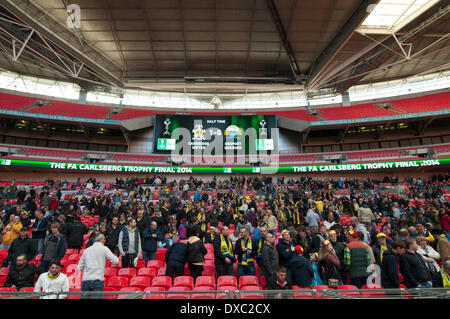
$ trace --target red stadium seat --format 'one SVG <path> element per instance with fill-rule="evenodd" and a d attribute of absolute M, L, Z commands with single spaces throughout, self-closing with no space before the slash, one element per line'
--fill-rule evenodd
<path fill-rule="evenodd" d="M 210 268 L 205 268 L 204 266 L 204 269 L 202 273 L 202 276 L 210 276 L 215 277 L 216 275 L 216 274 L 215 270 Z"/>
<path fill-rule="evenodd" d="M 214 290 L 216 286 L 215 279 L 213 276 L 202 276 L 204 275 L 197 277 L 196 280 L 195 286 L 211 286 Z"/>
<path fill-rule="evenodd" d="M 65 255 L 71 256 L 70 255 L 78 254 L 78 249 L 66 249 Z"/>
<path fill-rule="evenodd" d="M 77 254 L 73 254 L 68 257 L 68 265 L 73 264 L 78 264 L 79 261 L 80 259 L 82 257 Z"/>
<path fill-rule="evenodd" d="M 64 273 L 69 276 L 70 275 L 74 273 L 77 269 L 77 264 L 71 264 L 66 267 L 68 268 L 66 268 Z"/>
<path fill-rule="evenodd" d="M 375 285 L 374 284 L 370 285 L 364 285 L 360 288 L 363 289 L 381 289 L 383 288 L 379 285 Z"/>
<path fill-rule="evenodd" d="M 130 292 L 134 291 L 137 292 L 142 291 L 142 289 L 138 287 L 124 287 L 119 290 L 119 292 Z M 121 293 L 123 294 L 118 294 L 117 300 L 118 299 L 125 299 L 133 294 L 125 294 Z"/>
<path fill-rule="evenodd" d="M 102 299 L 117 299 L 118 295 L 116 294 L 103 294 L 102 297 Z M 104 292 L 114 292 L 118 290 L 113 287 L 104 287 Z"/>
<path fill-rule="evenodd" d="M 121 270 L 120 268 L 117 274 L 119 276 L 125 276 L 131 279 L 131 278 L 136 276 L 137 270 L 136 268 L 122 268 Z"/>
<path fill-rule="evenodd" d="M 237 278 L 233 276 L 219 276 L 217 280 L 217 285 L 220 286 L 227 285 L 232 286 L 236 286 L 237 288 Z"/>
<path fill-rule="evenodd" d="M 188 294 L 168 294 L 167 297 L 167 299 L 190 299 L 190 295 Z M 188 291 L 190 290 L 186 287 L 182 286 L 177 286 L 179 287 L 173 287 L 169 288 L 168 292 L 173 291 Z"/>
<path fill-rule="evenodd" d="M 0 276 L 8 276 L 9 272 L 9 268 L 7 267 L 3 267 L 5 268 L 0 268 Z"/>
<path fill-rule="evenodd" d="M 339 284 L 338 289 L 353 289 L 357 290 L 358 288 L 357 286 L 351 285 L 340 285 Z"/>
<path fill-rule="evenodd" d="M 117 268 L 105 268 L 104 276 L 109 278 L 112 277 L 117 276 L 118 270 Z"/>
<path fill-rule="evenodd" d="M 360 292 L 356 291 L 347 292 L 344 290 L 358 290 L 358 287 L 357 287 L 353 285 L 339 285 L 338 288 L 338 294 L 341 295 L 352 297 L 359 297 L 361 296 Z"/>
<path fill-rule="evenodd" d="M 193 294 L 191 295 L 191 299 L 215 299 L 215 297 L 214 293 L 196 293 L 198 294 Z"/>
<path fill-rule="evenodd" d="M 127 287 L 129 282 L 129 281 L 128 277 L 116 276 L 109 278 L 107 285 L 108 287 L 112 287 L 118 290 L 124 287 Z"/>
<path fill-rule="evenodd" d="M 191 290 L 196 291 L 212 291 L 216 289 L 210 286 L 196 286 Z"/>
<path fill-rule="evenodd" d="M 264 293 L 257 293 L 251 292 L 253 293 L 241 293 L 241 298 L 244 299 L 263 299 L 265 298 Z"/>
<path fill-rule="evenodd" d="M 146 276 L 137 276 L 132 278 L 131 279 L 129 285 L 131 287 L 137 287 L 143 289 L 150 287 L 151 283 L 151 278 L 150 278 Z"/>
<path fill-rule="evenodd" d="M 81 293 L 81 288 L 71 288 L 70 287 L 69 292 L 79 292 L 76 294 L 68 294 L 66 299 L 80 299 L 81 296 L 80 291 Z"/>
<path fill-rule="evenodd" d="M 34 287 L 24 287 L 20 289 L 20 292 L 30 292 L 30 293 L 34 292 Z"/>
<path fill-rule="evenodd" d="M 156 252 L 155 256 L 155 260 L 159 260 L 164 262 L 166 253 L 167 251 L 167 249 L 163 248 L 159 248 Z"/>
<path fill-rule="evenodd" d="M 0 257 L 2 257 L 2 259 L 6 259 L 6 258 L 8 254 L 8 249 L 0 249 Z"/>
<path fill-rule="evenodd" d="M 237 286 L 225 285 L 221 285 L 223 286 L 218 285 L 217 290 L 220 291 L 230 290 L 231 291 L 237 290 Z"/>
<path fill-rule="evenodd" d="M 246 286 L 242 287 L 244 288 L 240 288 L 240 290 L 261 290 L 261 287 L 257 285 L 248 285 Z"/>
<path fill-rule="evenodd" d="M 141 268 L 140 270 L 139 268 L 137 275 L 140 276 L 144 276 L 148 277 L 152 279 L 157 276 L 157 270 L 154 268 Z"/>
<path fill-rule="evenodd" d="M 242 276 L 240 277 L 239 278 L 239 289 L 243 289 L 243 287 L 250 285 L 256 286 L 255 285 L 259 286 L 259 282 L 257 277 L 255 276 Z"/>
<path fill-rule="evenodd" d="M 157 270 L 157 276 L 165 276 L 166 271 L 166 267 L 165 267 L 158 269 L 154 268 L 152 268 Z"/>
<path fill-rule="evenodd" d="M 296 299 L 315 299 L 314 293 L 310 292 L 303 292 L 299 291 L 301 292 L 295 292 L 293 295 L 295 300 Z"/>
<path fill-rule="evenodd" d="M 173 287 L 186 287 L 190 290 L 192 290 L 194 285 L 194 281 L 193 277 L 189 276 L 178 276 L 177 278 L 176 276 L 173 282 Z"/>
<path fill-rule="evenodd" d="M 160 260 L 149 260 L 147 263 L 147 268 L 154 268 L 159 269 L 164 267 L 164 262 Z"/>
<path fill-rule="evenodd" d="M 165 294 L 147 294 L 143 296 L 142 299 L 165 299 Z M 149 288 L 145 288 L 144 291 L 156 292 L 159 291 L 167 291 L 162 287 L 147 287 Z"/>
<path fill-rule="evenodd" d="M 152 287 L 162 287 L 166 289 L 164 290 L 170 290 L 168 289 L 172 287 L 172 278 L 167 276 L 156 276 L 158 277 L 154 277 L 152 283 Z"/>
<path fill-rule="evenodd" d="M 140 259 L 137 261 L 136 268 L 137 270 L 138 268 L 138 270 L 142 268 L 145 268 L 146 266 L 145 261 L 144 261 Z"/>
<path fill-rule="evenodd" d="M 8 287 L 0 287 L 0 293 L 13 292 L 17 292 L 16 288 Z M 10 294 L 12 295 L 6 294 L 0 294 L 0 299 L 3 299 L 12 297 L 17 296 L 14 294 Z"/>

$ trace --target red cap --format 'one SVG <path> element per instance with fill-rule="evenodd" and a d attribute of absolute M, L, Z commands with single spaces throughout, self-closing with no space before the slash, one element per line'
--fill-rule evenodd
<path fill-rule="evenodd" d="M 295 249 L 296 254 L 303 254 L 303 247 L 302 249 L 301 245 L 297 245 L 296 244 Z"/>

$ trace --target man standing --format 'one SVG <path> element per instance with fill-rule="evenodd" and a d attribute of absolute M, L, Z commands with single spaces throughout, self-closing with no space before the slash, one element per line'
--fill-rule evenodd
<path fill-rule="evenodd" d="M 314 270 L 311 262 L 306 258 L 302 256 L 303 250 L 301 246 L 297 245 L 295 249 L 296 256 L 292 258 L 291 264 L 292 280 L 293 284 L 302 287 L 307 287 L 312 288 L 312 282 L 314 275 Z"/>
<path fill-rule="evenodd" d="M 36 274 L 39 274 L 37 267 L 33 264 L 27 262 L 27 256 L 24 254 L 22 254 L 17 256 L 16 260 L 9 272 L 7 278 L 5 282 L 4 287 L 15 287 L 18 291 L 25 287 L 34 287 L 34 279 Z"/>
<path fill-rule="evenodd" d="M 358 212 L 358 216 L 357 216 L 360 222 L 365 225 L 366 229 L 369 229 L 370 226 L 372 221 L 374 220 L 374 216 L 371 209 L 370 209 L 366 203 L 365 203 L 359 208 Z"/>
<path fill-rule="evenodd" d="M 238 259 L 238 277 L 246 275 L 251 275 L 251 276 L 255 275 L 255 266 L 254 261 L 256 257 L 258 251 L 258 247 L 255 241 L 250 238 L 247 228 L 240 228 L 240 238 L 236 241 L 235 248 L 234 252 Z"/>
<path fill-rule="evenodd" d="M 316 227 L 318 226 L 320 221 L 320 217 L 319 214 L 316 213 L 317 209 L 315 206 L 313 207 L 311 207 L 307 212 L 306 218 L 306 222 L 310 230 L 312 227 Z"/>
<path fill-rule="evenodd" d="M 290 276 L 291 275 L 290 270 L 290 264 L 291 260 L 295 255 L 295 249 L 293 244 L 292 243 L 290 234 L 288 230 L 283 230 L 281 234 L 282 238 L 279 241 L 277 247 L 276 245 L 277 252 L 278 250 L 279 262 L 280 266 L 282 266 L 286 267 L 288 272 L 288 276 Z"/>
<path fill-rule="evenodd" d="M 405 255 L 406 249 L 406 245 L 404 241 L 398 240 L 392 244 L 392 248 L 390 247 L 385 250 L 383 254 L 383 258 L 381 264 L 381 284 L 383 288 L 399 288 L 400 283 L 399 278 L 398 272 L 399 268 L 399 256 Z"/>
<path fill-rule="evenodd" d="M 44 242 L 47 230 L 48 230 L 48 222 L 44 217 L 44 215 L 41 210 L 36 210 L 35 215 L 36 219 L 32 227 L 32 238 L 36 245 L 37 250 L 37 254 L 43 254 L 44 252 Z"/>
<path fill-rule="evenodd" d="M 146 264 L 148 260 L 154 260 L 157 249 L 157 245 L 158 241 L 162 241 L 164 239 L 162 234 L 158 229 L 157 221 L 151 221 L 149 226 L 146 227 L 143 233 L 142 246 L 143 254 L 142 258 Z"/>
<path fill-rule="evenodd" d="M 405 284 L 409 288 L 432 288 L 432 281 L 431 275 L 429 272 L 421 255 L 417 253 L 418 246 L 417 242 L 414 238 L 410 238 L 406 240 L 406 253 L 400 257 L 400 270 L 404 278 Z"/>
<path fill-rule="evenodd" d="M 50 225 L 51 234 L 47 238 L 44 244 L 44 252 L 39 267 L 42 271 L 46 271 L 50 266 L 49 262 L 53 259 L 61 260 L 64 256 L 66 251 L 67 245 L 65 236 L 60 233 L 61 227 L 59 223 L 54 223 Z"/>
<path fill-rule="evenodd" d="M 113 254 L 108 247 L 105 246 L 105 236 L 102 234 L 98 234 L 94 240 L 94 244 L 83 252 L 82 256 L 77 266 L 78 270 L 83 271 L 81 291 L 104 291 L 104 276 L 106 260 L 107 258 L 112 264 L 119 265 L 119 258 Z M 103 295 L 99 294 L 97 295 L 82 295 L 81 299 L 101 299 Z"/>
<path fill-rule="evenodd" d="M 10 269 L 13 267 L 18 256 L 23 254 L 27 256 L 27 260 L 33 260 L 36 255 L 36 248 L 34 243 L 31 238 L 28 237 L 28 228 L 23 227 L 20 231 L 20 236 L 13 241 L 8 251 L 7 259 L 10 263 Z"/>
<path fill-rule="evenodd" d="M 116 216 L 114 216 L 111 221 L 111 225 L 110 223 L 106 228 L 105 234 L 106 240 L 106 244 L 105 244 L 114 254 L 118 254 L 119 253 L 118 246 L 118 240 L 120 232 L 122 228 L 123 227 L 119 225 L 119 218 Z"/>
<path fill-rule="evenodd" d="M 353 228 L 355 231 L 363 233 L 364 237 L 364 243 L 369 244 L 370 242 L 370 235 L 368 231 L 368 230 L 364 224 L 361 224 L 358 218 L 359 217 L 352 217 L 351 220 L 351 224 Z"/>
<path fill-rule="evenodd" d="M 344 250 L 344 263 L 347 270 L 350 276 L 351 284 L 356 286 L 359 288 L 366 284 L 368 275 L 367 271 L 367 267 L 370 265 L 371 261 L 370 255 L 367 249 L 365 244 L 359 240 L 358 236 L 358 232 L 353 229 L 350 229 L 348 238 L 349 242 Z"/>
<path fill-rule="evenodd" d="M 380 266 L 381 266 L 384 252 L 391 248 L 389 244 L 387 243 L 386 234 L 385 234 L 381 232 L 376 235 L 377 239 L 377 243 L 374 245 L 372 247 L 375 259 L 375 263 Z"/>
<path fill-rule="evenodd" d="M 84 240 L 84 235 L 88 234 L 88 230 L 87 226 L 82 223 L 81 224 L 81 220 L 79 216 L 74 216 L 73 221 L 73 223 L 68 224 L 67 228 L 66 229 L 66 233 L 68 248 L 73 249 L 77 249 L 79 250 L 83 244 Z"/>
<path fill-rule="evenodd" d="M 60 272 L 61 268 L 61 264 L 59 260 L 53 259 L 48 262 L 49 265 L 48 272 L 45 272 L 40 275 L 36 283 L 34 288 L 34 292 L 42 292 L 46 293 L 53 292 L 57 293 L 64 292 L 69 292 L 69 282 L 68 278 L 65 274 Z M 64 294 L 58 294 L 59 298 L 55 294 L 44 296 L 40 299 L 64 299 L 68 296 Z"/>
<path fill-rule="evenodd" d="M 275 248 L 275 238 L 269 231 L 266 236 L 266 243 L 263 247 L 262 252 L 262 257 L 261 262 L 264 276 L 267 283 L 271 279 L 275 278 L 276 281 L 276 270 L 279 266 L 279 259 L 277 250 Z"/>
<path fill-rule="evenodd" d="M 118 244 L 120 253 L 122 257 L 122 267 L 125 268 L 129 267 L 134 268 L 135 261 L 137 262 L 138 257 L 141 252 L 141 241 L 140 237 L 139 232 L 136 226 L 136 219 L 130 218 L 127 222 L 127 226 L 123 227 L 119 235 Z"/>
<path fill-rule="evenodd" d="M 228 236 L 229 234 L 229 228 L 226 226 L 222 226 L 220 229 L 220 235 L 216 237 L 213 244 L 214 250 L 214 260 L 216 268 L 217 277 L 225 275 L 233 275 L 233 264 L 236 260 L 234 254 L 232 243 Z"/>
<path fill-rule="evenodd" d="M 10 216 L 10 224 L 6 225 L 2 232 L 3 238 L 2 236 L 2 241 L 1 248 L 4 249 L 9 249 L 10 246 L 13 241 L 14 240 L 20 236 L 20 230 L 22 229 L 22 225 L 20 222 L 20 217 L 16 215 L 12 214 Z"/>

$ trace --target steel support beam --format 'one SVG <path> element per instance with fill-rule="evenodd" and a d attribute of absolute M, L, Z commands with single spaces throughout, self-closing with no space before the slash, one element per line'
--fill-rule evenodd
<path fill-rule="evenodd" d="M 312 89 L 318 86 L 317 78 L 322 74 L 326 66 L 330 64 L 335 56 L 351 37 L 354 31 L 364 20 L 368 16 L 369 12 L 368 8 L 372 5 L 377 4 L 380 0 L 364 0 L 356 10 L 334 38 L 313 63 L 308 71 L 307 88 Z"/>

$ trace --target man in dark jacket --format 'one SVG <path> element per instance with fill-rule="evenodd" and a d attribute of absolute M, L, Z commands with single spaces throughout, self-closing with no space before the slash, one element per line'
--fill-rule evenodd
<path fill-rule="evenodd" d="M 295 249 L 296 256 L 292 258 L 291 263 L 292 283 L 300 287 L 308 287 L 312 288 L 312 282 L 314 275 L 314 270 L 311 262 L 306 258 L 302 256 L 303 250 L 301 246 L 297 245 Z"/>
<path fill-rule="evenodd" d="M 412 238 L 408 238 L 406 242 L 407 249 L 405 254 L 400 257 L 400 270 L 404 278 L 405 284 L 408 288 L 432 288 L 432 279 L 430 274 L 421 255 L 416 252 L 418 247 L 416 240 Z"/>
<path fill-rule="evenodd" d="M 256 242 L 249 237 L 248 229 L 244 227 L 240 229 L 240 238 L 236 242 L 234 251 L 235 255 L 238 259 L 238 277 L 246 275 L 255 275 L 255 260 L 258 253 L 258 246 Z"/>
<path fill-rule="evenodd" d="M 229 228 L 226 226 L 222 226 L 220 229 L 220 234 L 215 239 L 213 243 L 214 251 L 214 260 L 216 268 L 217 276 L 218 277 L 225 275 L 233 275 L 233 264 L 236 260 L 233 249 L 231 240 L 228 238 L 229 232 Z"/>
<path fill-rule="evenodd" d="M 48 223 L 47 219 L 44 218 L 44 213 L 40 210 L 36 210 L 35 215 L 36 219 L 32 227 L 32 237 L 33 241 L 35 241 L 37 252 L 39 254 L 43 254 L 44 252 L 44 242 L 47 230 L 48 230 Z"/>
<path fill-rule="evenodd" d="M 106 228 L 105 233 L 106 241 L 105 246 L 107 246 L 114 254 L 118 254 L 119 251 L 118 246 L 118 241 L 120 232 L 122 228 L 122 227 L 119 223 L 119 218 L 116 216 L 112 218 L 111 222 Z"/>
<path fill-rule="evenodd" d="M 184 276 L 184 267 L 187 261 L 187 247 L 186 243 L 181 242 L 177 242 L 169 247 L 165 254 L 166 270 L 165 275 L 171 277 Z"/>
<path fill-rule="evenodd" d="M 279 262 L 280 266 L 283 266 L 287 268 L 289 278 L 291 276 L 290 269 L 290 263 L 291 259 L 295 256 L 295 249 L 293 243 L 291 242 L 291 238 L 290 234 L 288 230 L 283 230 L 281 234 L 282 238 L 279 241 L 277 247 L 276 247 L 278 252 L 279 258 Z"/>
<path fill-rule="evenodd" d="M 277 251 L 274 246 L 275 242 L 275 237 L 270 233 L 266 233 L 266 243 L 262 249 L 262 256 L 261 263 L 263 271 L 263 274 L 267 282 L 271 278 L 276 280 L 276 270 L 279 266 L 279 259 Z"/>
<path fill-rule="evenodd" d="M 386 235 L 381 232 L 376 235 L 377 241 L 372 247 L 373 253 L 374 253 L 375 261 L 377 265 L 381 266 L 382 262 L 382 260 L 385 251 L 391 248 L 390 244 L 389 243 L 386 238 Z"/>
<path fill-rule="evenodd" d="M 275 277 L 271 277 L 267 282 L 267 290 L 292 290 L 292 283 L 291 279 L 287 276 L 287 271 L 285 267 L 281 266 L 277 268 Z M 281 299 L 285 299 L 290 297 L 288 296 L 290 295 L 286 294 L 279 293 L 274 296 L 267 296 L 270 298 Z"/>
<path fill-rule="evenodd" d="M 67 244 L 65 236 L 61 232 L 61 227 L 59 223 L 53 223 L 50 227 L 51 234 L 47 238 L 44 244 L 44 253 L 41 260 L 39 267 L 42 271 L 47 271 L 50 265 L 50 260 L 55 259 L 61 260 L 64 256 L 67 248 Z"/>
<path fill-rule="evenodd" d="M 388 248 L 383 254 L 383 260 L 381 263 L 381 284 L 383 288 L 399 288 L 400 283 L 398 273 L 399 260 L 399 256 L 404 255 L 406 250 L 406 245 L 404 241 L 398 240 L 392 244 L 392 248 Z"/>
<path fill-rule="evenodd" d="M 137 216 L 136 220 L 137 224 L 137 228 L 139 229 L 140 235 L 142 238 L 145 229 L 148 225 L 148 221 L 144 214 L 144 210 L 143 208 L 139 208 L 137 212 Z"/>
<path fill-rule="evenodd" d="M 10 268 L 11 270 L 14 266 L 17 256 L 24 254 L 27 258 L 27 260 L 33 260 L 36 255 L 36 248 L 35 244 L 32 239 L 28 237 L 28 228 L 23 226 L 20 232 L 20 236 L 13 241 L 10 246 L 8 252 L 7 259 L 10 264 Z"/>
<path fill-rule="evenodd" d="M 88 230 L 87 226 L 82 223 L 80 217 L 76 216 L 74 216 L 73 221 L 73 223 L 71 223 L 67 226 L 66 231 L 66 235 L 65 233 L 67 240 L 68 248 L 73 249 L 77 249 L 79 250 L 83 244 L 84 240 L 84 235 L 88 234 Z"/>
<path fill-rule="evenodd" d="M 29 264 L 27 261 L 27 256 L 24 254 L 22 254 L 17 256 L 14 266 L 10 270 L 7 277 L 5 282 L 4 287 L 15 287 L 18 291 L 25 287 L 33 287 L 34 283 L 35 275 L 40 273 L 37 267 L 33 264 Z"/>
<path fill-rule="evenodd" d="M 306 227 L 303 225 L 301 225 L 296 228 L 297 232 L 297 234 L 294 240 L 294 244 L 296 245 L 300 245 L 302 247 L 303 251 L 303 255 L 304 257 L 309 259 L 311 251 L 312 251 L 312 239 L 310 235 L 308 235 Z"/>
<path fill-rule="evenodd" d="M 142 242 L 142 246 L 143 254 L 142 258 L 146 264 L 148 260 L 154 260 L 157 249 L 157 242 L 164 240 L 162 233 L 158 229 L 156 221 L 151 221 L 149 226 L 146 227 L 143 233 Z"/>

